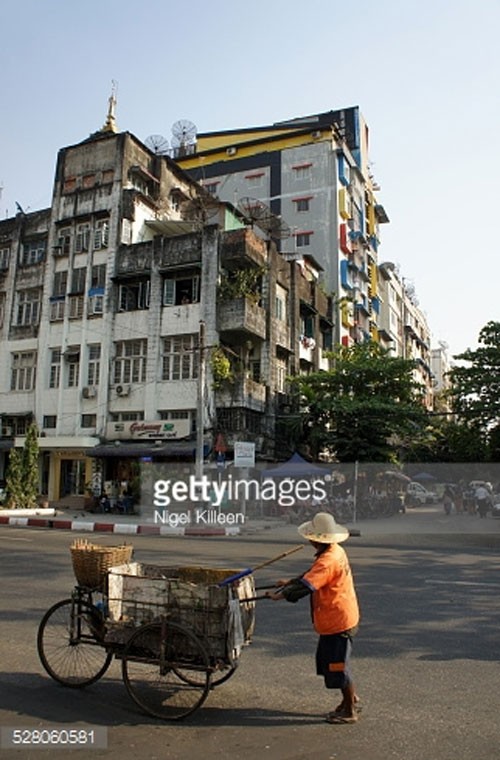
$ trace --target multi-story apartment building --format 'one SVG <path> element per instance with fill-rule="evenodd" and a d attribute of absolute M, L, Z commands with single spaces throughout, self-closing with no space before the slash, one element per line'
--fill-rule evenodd
<path fill-rule="evenodd" d="M 425 314 L 419 307 L 413 287 L 405 283 L 393 262 L 382 262 L 378 269 L 379 277 L 378 288 L 381 305 L 379 332 L 383 336 L 391 354 L 416 361 L 415 378 L 424 390 L 425 405 L 429 409 L 433 409 L 434 385 L 434 375 L 431 366 L 431 334 Z"/>
<path fill-rule="evenodd" d="M 228 448 L 234 440 L 253 440 L 261 456 L 274 456 L 274 427 L 289 375 L 326 366 L 324 352 L 332 342 L 331 302 L 321 284 L 321 268 L 311 255 L 287 261 L 269 237 L 229 205 L 215 200 L 167 156 L 155 154 L 130 133 L 115 130 L 112 102 L 105 127 L 80 143 L 62 149 L 58 156 L 51 209 L 0 221 L 0 479 L 4 477 L 9 448 L 19 444 L 33 419 L 40 429 L 41 489 L 53 501 L 99 489 L 109 482 L 129 490 L 141 461 L 193 460 L 202 429 L 205 455 L 211 449 L 215 436 L 223 432 Z M 225 372 L 218 374 L 216 358 L 222 356 Z"/>
<path fill-rule="evenodd" d="M 312 255 L 324 270 L 324 280 L 336 303 L 335 341 L 347 345 L 369 338 L 384 341 L 384 335 L 378 336 L 378 316 L 381 308 L 378 294 L 377 260 L 380 241 L 379 226 L 389 220 L 376 195 L 378 188 L 371 173 L 368 154 L 368 128 L 357 107 L 299 118 L 260 127 L 201 134 L 177 159 L 178 163 L 210 192 L 248 212 L 260 213 L 260 203 L 264 203 L 282 220 L 280 250 L 285 253 Z"/>

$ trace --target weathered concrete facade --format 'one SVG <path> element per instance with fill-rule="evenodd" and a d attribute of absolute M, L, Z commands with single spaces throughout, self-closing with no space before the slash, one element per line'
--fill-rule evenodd
<path fill-rule="evenodd" d="M 134 467 L 140 458 L 193 460 L 198 426 L 202 424 L 206 454 L 211 451 L 216 436 L 222 434 L 230 451 L 235 440 L 255 441 L 259 457 L 274 458 L 276 413 L 286 392 L 288 375 L 324 367 L 323 349 L 331 340 L 331 302 L 320 289 L 320 268 L 312 261 L 298 264 L 283 257 L 268 238 L 227 204 L 216 201 L 167 157 L 154 155 L 133 135 L 105 129 L 79 144 L 62 149 L 57 159 L 52 208 L 0 222 L 0 416 L 3 422 L 0 443 L 0 482 L 4 476 L 8 448 L 20 444 L 31 419 L 36 421 L 41 434 L 41 489 L 54 501 L 118 485 L 118 491 L 128 488 L 134 477 Z M 229 359 L 227 376 L 216 377 L 216 352 Z M 200 346 L 200 323 L 204 324 L 204 345 Z M 200 362 L 204 362 L 204 383 L 200 383 Z"/>

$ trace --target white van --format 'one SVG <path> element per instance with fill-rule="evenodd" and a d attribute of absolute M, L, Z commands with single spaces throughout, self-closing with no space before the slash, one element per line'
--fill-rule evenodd
<path fill-rule="evenodd" d="M 423 485 L 415 481 L 408 483 L 406 494 L 408 504 L 424 504 L 437 503 L 439 500 L 438 494 L 433 491 L 426 489 Z"/>

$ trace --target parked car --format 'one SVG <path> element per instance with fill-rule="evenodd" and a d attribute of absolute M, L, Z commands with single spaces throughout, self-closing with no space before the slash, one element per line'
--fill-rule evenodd
<path fill-rule="evenodd" d="M 418 505 L 436 503 L 440 500 L 437 493 L 426 488 L 420 483 L 412 480 L 408 485 L 406 491 L 406 500 L 408 505 Z"/>
<path fill-rule="evenodd" d="M 493 492 L 493 488 L 491 482 L 479 480 L 474 480 L 470 482 L 468 486 L 469 488 L 474 490 L 478 488 L 479 487 L 484 487 L 491 495 Z"/>

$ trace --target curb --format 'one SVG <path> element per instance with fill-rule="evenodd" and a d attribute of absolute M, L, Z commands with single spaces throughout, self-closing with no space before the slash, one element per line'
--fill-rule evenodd
<path fill-rule="evenodd" d="M 234 536 L 240 533 L 240 527 L 232 527 L 224 528 L 220 527 L 192 528 L 175 527 L 121 523 L 92 522 L 84 520 L 52 519 L 29 517 L 22 517 L 0 516 L 0 525 L 6 525 L 18 527 L 30 527 L 88 532 L 96 532 L 133 535 L 155 535 L 188 536 L 192 537 L 199 536 Z"/>

